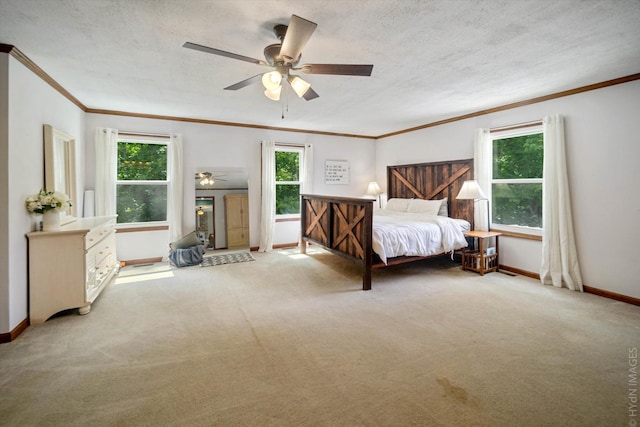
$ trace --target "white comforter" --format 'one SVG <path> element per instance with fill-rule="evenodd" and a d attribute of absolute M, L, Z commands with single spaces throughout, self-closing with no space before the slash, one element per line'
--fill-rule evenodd
<path fill-rule="evenodd" d="M 470 224 L 464 220 L 440 216 L 401 212 L 382 210 L 375 211 L 373 218 L 373 249 L 386 265 L 388 258 L 400 256 L 426 256 L 452 252 L 453 251 L 468 246 L 462 231 L 470 230 Z"/>

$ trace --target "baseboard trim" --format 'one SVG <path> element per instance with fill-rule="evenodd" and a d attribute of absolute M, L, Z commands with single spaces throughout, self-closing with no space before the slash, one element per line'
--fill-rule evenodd
<path fill-rule="evenodd" d="M 520 275 L 532 278 L 539 280 L 540 278 L 539 274 L 520 269 L 513 267 L 503 265 L 499 265 L 499 269 L 507 271 Z"/>
<path fill-rule="evenodd" d="M 274 249 L 293 248 L 298 246 L 299 243 L 297 242 L 293 242 L 291 243 L 287 243 L 275 245 L 273 245 L 273 249 Z"/>
<path fill-rule="evenodd" d="M 11 332 L 5 333 L 0 334 L 0 344 L 10 342 L 16 339 L 29 325 L 29 320 L 26 318 L 16 326 Z"/>
<path fill-rule="evenodd" d="M 638 306 L 640 306 L 640 299 L 633 297 L 589 286 L 583 285 L 583 292 L 627 303 Z M 508 271 L 517 274 L 540 280 L 539 274 L 531 272 L 508 266 L 501 265 L 498 267 L 502 270 Z"/>
<path fill-rule="evenodd" d="M 289 243 L 272 245 L 272 249 L 276 249 L 293 248 L 298 246 L 300 244 L 297 242 L 292 242 L 294 243 Z M 259 248 L 258 246 L 254 246 L 249 248 L 250 251 L 256 252 L 260 249 Z"/>
<path fill-rule="evenodd" d="M 121 267 L 123 262 L 124 264 L 125 265 L 131 265 L 148 264 L 153 263 L 162 262 L 163 257 L 153 257 L 155 258 L 138 259 L 121 261 Z"/>
<path fill-rule="evenodd" d="M 589 293 L 611 299 L 619 301 L 638 306 L 640 306 L 640 299 L 633 297 L 616 293 L 609 291 L 596 288 L 589 286 L 583 286 L 584 292 Z"/>

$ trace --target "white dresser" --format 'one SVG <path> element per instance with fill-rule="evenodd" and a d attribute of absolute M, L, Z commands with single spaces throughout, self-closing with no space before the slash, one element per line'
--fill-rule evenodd
<path fill-rule="evenodd" d="M 31 325 L 44 322 L 51 316 L 63 310 L 79 308 L 80 314 L 87 314 L 96 298 L 118 271 L 118 263 L 116 255 L 115 224 L 115 217 L 104 217 L 82 218 L 62 226 L 59 231 L 45 232 L 32 232 L 27 234 L 29 242 L 29 316 Z"/>

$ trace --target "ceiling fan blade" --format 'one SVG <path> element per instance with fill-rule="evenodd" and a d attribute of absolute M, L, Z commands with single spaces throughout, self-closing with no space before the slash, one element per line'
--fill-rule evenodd
<path fill-rule="evenodd" d="M 257 59 L 241 55 L 228 52 L 210 47 L 204 46 L 189 42 L 185 42 L 183 47 L 217 55 L 248 62 L 253 63 L 259 65 L 269 65 L 264 61 Z"/>
<path fill-rule="evenodd" d="M 287 63 L 290 63 L 296 61 L 300 55 L 302 50 L 317 27 L 317 24 L 297 16 L 296 15 L 292 15 L 291 19 L 281 46 L 280 52 L 280 56 L 284 58 Z"/>
<path fill-rule="evenodd" d="M 263 74 L 259 74 L 249 78 L 232 85 L 224 88 L 224 90 L 237 90 L 258 82 L 261 81 Z"/>
<path fill-rule="evenodd" d="M 374 65 L 363 65 L 341 64 L 304 64 L 300 69 L 302 72 L 310 74 L 321 74 L 340 75 L 363 76 L 370 76 Z"/>
<path fill-rule="evenodd" d="M 307 101 L 309 101 L 319 97 L 319 95 L 311 88 L 309 88 L 305 93 L 303 96 L 303 98 Z"/>

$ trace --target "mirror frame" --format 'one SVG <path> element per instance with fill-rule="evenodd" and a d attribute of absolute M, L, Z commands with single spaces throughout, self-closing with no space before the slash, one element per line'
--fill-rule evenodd
<path fill-rule="evenodd" d="M 45 176 L 44 189 L 47 191 L 59 191 L 68 195 L 73 205 L 67 210 L 62 213 L 61 223 L 73 221 L 77 215 L 77 206 L 79 201 L 75 200 L 76 192 L 76 169 L 75 138 L 57 129 L 50 125 L 44 124 L 44 178 Z M 55 188 L 56 176 L 60 176 L 64 177 L 64 188 Z"/>

